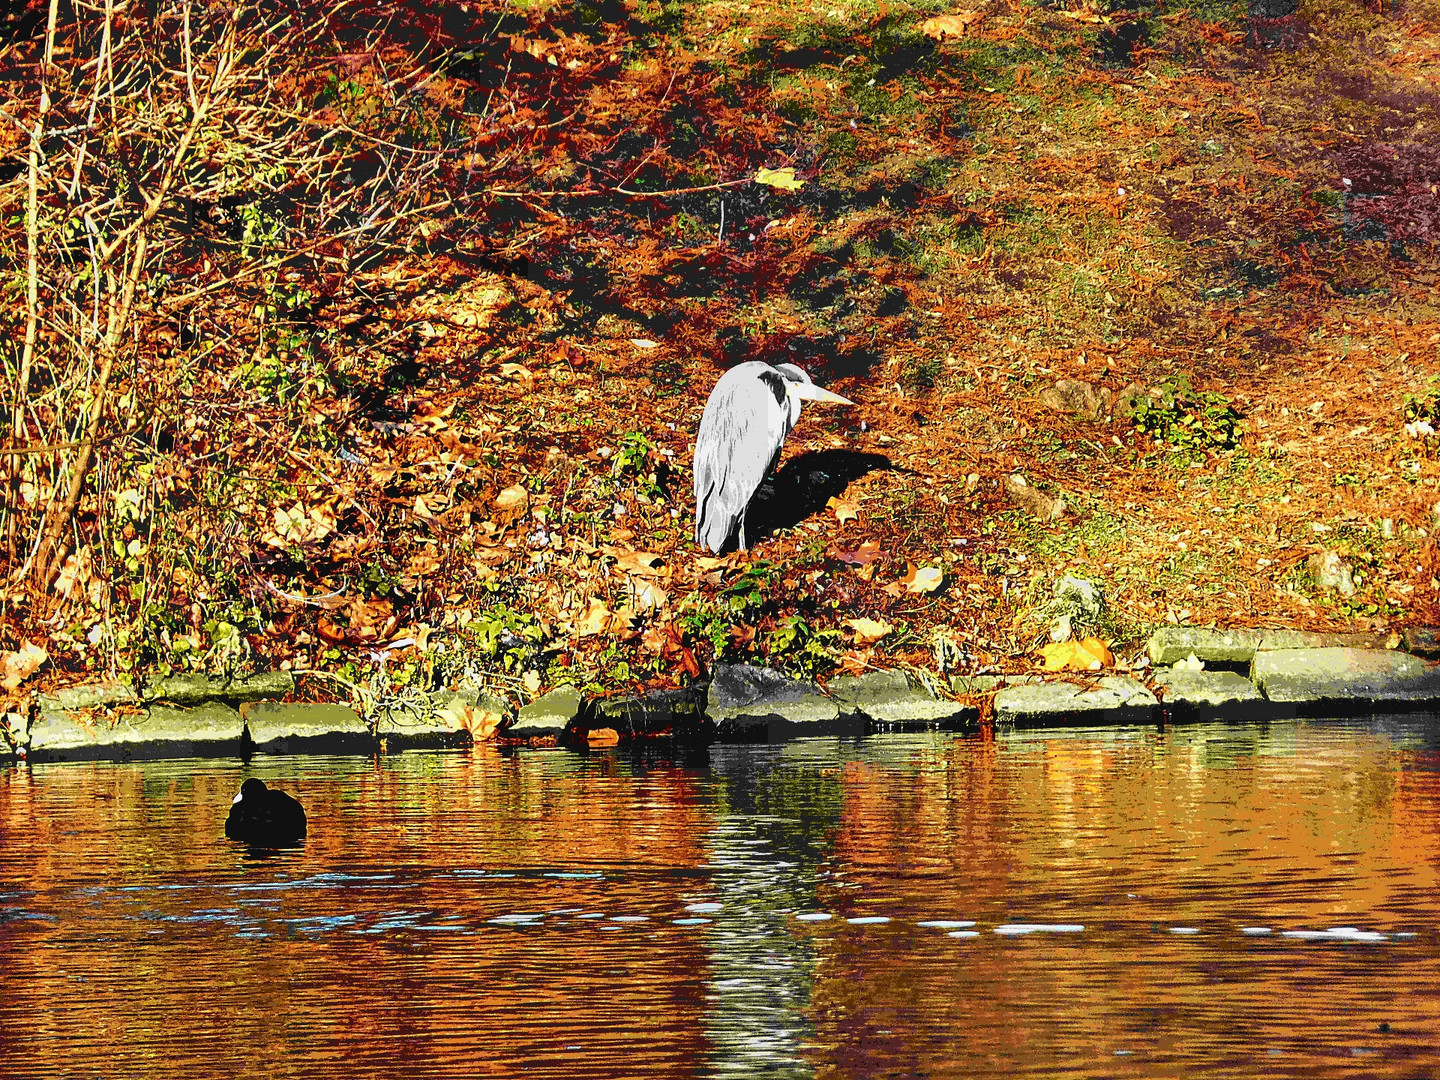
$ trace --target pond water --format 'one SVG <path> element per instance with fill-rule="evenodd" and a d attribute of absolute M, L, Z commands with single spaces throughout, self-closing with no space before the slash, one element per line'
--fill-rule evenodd
<path fill-rule="evenodd" d="M 788 1076 L 1071 1077 L 1437 1076 L 1440 1052 L 1440 726 L 1421 719 L 1033 732 L 982 737 L 890 736 L 713 749 L 682 757 L 482 749 L 450 754 L 32 766 L 0 769 L 0 1075 L 84 1077 Z M 312 830 L 303 848 L 264 858 L 222 838 L 229 801 L 249 774 L 300 797 Z"/>

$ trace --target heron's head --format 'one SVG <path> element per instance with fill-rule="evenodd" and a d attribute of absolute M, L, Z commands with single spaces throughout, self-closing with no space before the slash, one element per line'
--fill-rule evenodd
<path fill-rule="evenodd" d="M 854 404 L 851 400 L 815 385 L 807 373 L 797 365 L 787 364 L 776 365 L 777 370 L 782 374 L 786 381 L 786 389 L 789 397 L 797 400 L 809 400 L 849 405 Z"/>

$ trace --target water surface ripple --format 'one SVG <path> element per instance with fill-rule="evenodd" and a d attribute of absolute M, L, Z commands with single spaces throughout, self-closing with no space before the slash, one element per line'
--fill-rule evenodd
<path fill-rule="evenodd" d="M 722 747 L 682 757 L 559 752 L 408 754 L 378 759 L 328 758 L 0 767 L 0 1076 L 423 1077 L 468 1075 L 582 1077 L 1433 1076 L 1440 1072 L 1440 756 L 1431 716 L 1398 720 L 1031 732 L 986 739 L 937 735 L 805 740 L 779 747 Z M 303 849 L 257 854 L 222 838 L 230 798 L 250 774 L 302 798 L 312 830 Z"/>

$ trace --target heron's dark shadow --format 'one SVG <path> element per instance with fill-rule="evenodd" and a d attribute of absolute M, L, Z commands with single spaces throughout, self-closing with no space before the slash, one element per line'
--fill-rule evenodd
<path fill-rule="evenodd" d="M 822 511 L 830 498 L 840 496 L 851 483 L 874 470 L 894 471 L 899 469 L 884 455 L 843 450 L 808 451 L 789 461 L 774 475 L 762 483 L 748 506 L 746 517 L 746 541 L 751 547 L 776 532 L 794 527 L 813 514 Z"/>

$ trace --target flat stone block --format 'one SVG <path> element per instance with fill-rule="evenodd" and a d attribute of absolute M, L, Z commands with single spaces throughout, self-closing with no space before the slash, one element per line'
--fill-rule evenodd
<path fill-rule="evenodd" d="M 592 702 L 585 719 L 586 726 L 593 729 L 610 728 L 618 732 L 622 739 L 668 736 L 690 740 L 709 739 L 710 727 L 705 716 L 706 687 L 701 686 L 651 692 L 640 697 L 614 698 Z"/>
<path fill-rule="evenodd" d="M 853 677 L 840 676 L 829 683 L 828 690 L 835 700 L 841 716 L 857 716 L 865 723 L 867 731 L 902 731 L 955 730 L 978 721 L 978 711 L 975 707 L 940 698 L 901 671 L 876 671 Z"/>
<path fill-rule="evenodd" d="M 465 748 L 473 745 L 473 736 L 467 728 L 457 725 L 452 716 L 436 710 L 417 712 L 398 709 L 387 715 L 381 715 L 376 722 L 376 736 L 384 753 L 396 753 L 408 750 Z"/>
<path fill-rule="evenodd" d="M 1171 665 L 1192 655 L 1203 661 L 1215 663 L 1249 663 L 1266 631 L 1246 630 L 1224 630 L 1179 626 L 1165 626 L 1156 630 L 1149 639 L 1147 650 L 1152 663 L 1158 665 Z"/>
<path fill-rule="evenodd" d="M 558 740 L 572 723 L 581 715 L 583 703 L 582 695 L 578 689 L 572 686 L 562 686 L 554 689 L 533 702 L 521 708 L 513 724 L 501 733 L 504 738 L 529 739 L 553 736 Z"/>
<path fill-rule="evenodd" d="M 369 726 L 352 709 L 338 704 L 253 702 L 242 707 L 248 746 L 261 753 L 372 753 L 377 747 Z"/>
<path fill-rule="evenodd" d="M 282 698 L 294 692 L 295 686 L 293 675 L 287 671 L 274 671 L 245 676 L 217 677 L 186 673 L 155 680 L 146 685 L 144 697 L 148 701 L 165 701 L 177 704 L 197 704 L 204 701 L 220 701 L 241 702 Z"/>
<path fill-rule="evenodd" d="M 1158 700 L 1144 685 L 1135 680 L 1119 676 L 1102 676 L 1094 686 L 1060 682 L 1046 682 L 1009 686 L 997 692 L 994 701 L 996 720 L 1020 726 L 1036 727 L 1081 724 L 1114 724 L 1153 723 L 1161 717 Z"/>
<path fill-rule="evenodd" d="M 1287 630 L 1265 632 L 1256 651 L 1328 648 L 1335 647 L 1374 650 L 1384 650 L 1391 647 L 1390 635 L 1382 633 L 1323 633 Z"/>
<path fill-rule="evenodd" d="M 1042 677 L 1035 675 L 1020 675 L 987 674 L 969 676 L 955 675 L 950 677 L 951 692 L 962 695 L 981 695 L 991 693 L 1004 687 L 1044 681 Z"/>
<path fill-rule="evenodd" d="M 756 742 L 776 742 L 800 736 L 863 732 L 863 724 L 854 716 L 842 719 L 835 702 L 823 694 L 814 682 L 791 679 L 775 671 L 741 664 L 722 665 L 715 667 L 706 702 L 706 713 L 721 741 Z"/>
<path fill-rule="evenodd" d="M 156 705 L 137 713 L 99 714 L 91 718 L 82 713 L 43 707 L 29 728 L 28 759 L 32 761 L 125 760 L 136 758 L 198 757 L 238 755 L 242 752 L 244 725 L 239 713 L 228 705 L 213 702 L 191 709 Z"/>
<path fill-rule="evenodd" d="M 1164 689 L 1163 706 L 1167 715 L 1182 720 L 1210 719 L 1231 720 L 1252 720 L 1268 712 L 1266 699 L 1249 679 L 1230 671 L 1197 671 L 1161 669 L 1154 673 L 1155 682 Z"/>
<path fill-rule="evenodd" d="M 139 702 L 140 698 L 132 687 L 116 682 L 78 685 L 61 689 L 50 695 L 41 695 L 41 708 L 50 702 L 57 708 L 69 711 L 99 707 L 108 707 Z"/>
<path fill-rule="evenodd" d="M 1313 715 L 1424 707 L 1440 702 L 1440 667 L 1421 658 L 1394 650 L 1331 647 L 1306 649 L 1272 650 L 1257 652 L 1250 677 L 1271 702 L 1291 704 L 1296 712 Z"/>

